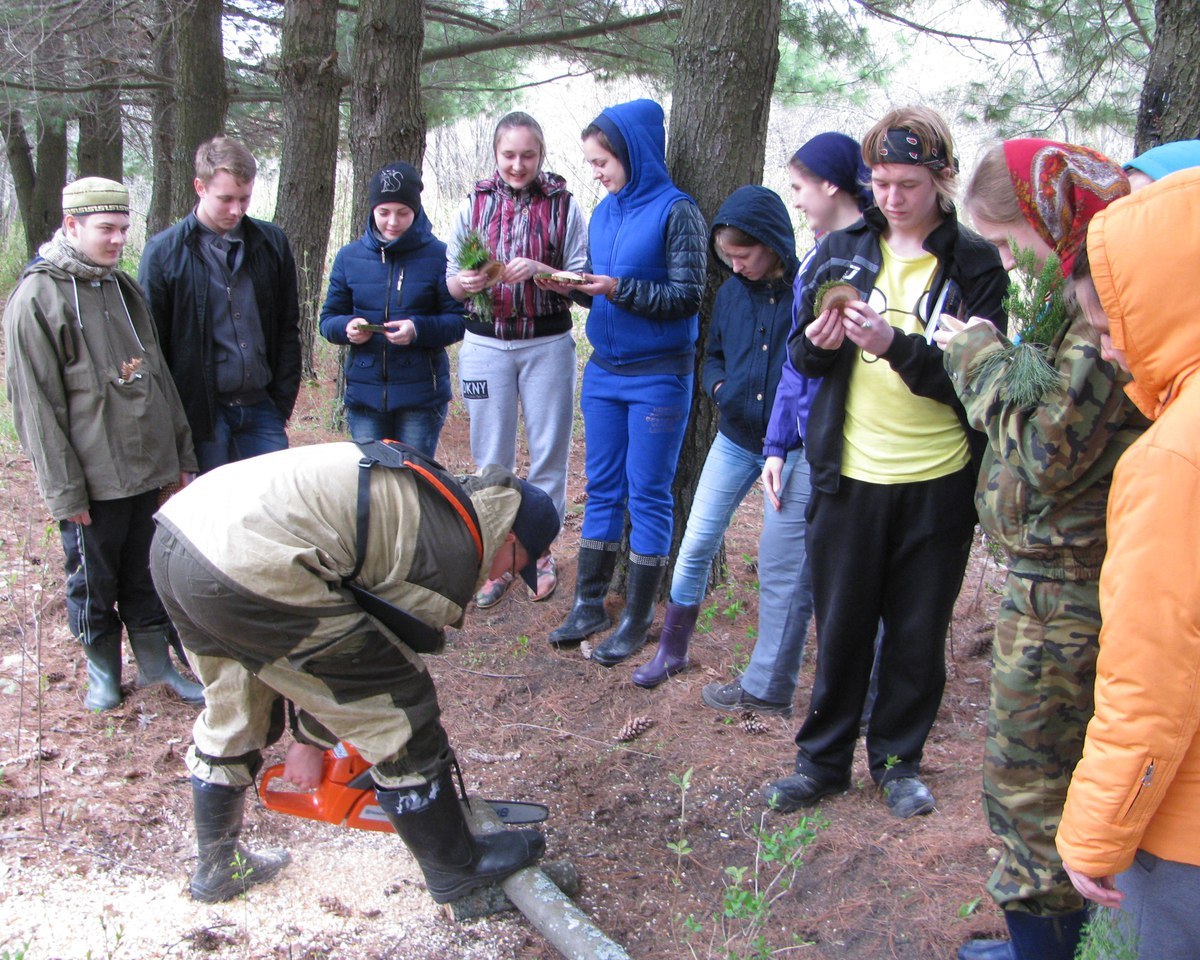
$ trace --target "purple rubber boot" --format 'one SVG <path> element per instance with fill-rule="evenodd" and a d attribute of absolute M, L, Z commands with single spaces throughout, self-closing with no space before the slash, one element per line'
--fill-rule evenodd
<path fill-rule="evenodd" d="M 651 661 L 636 669 L 632 675 L 632 683 L 645 688 L 654 688 L 671 676 L 688 668 L 688 646 L 698 615 L 699 605 L 682 605 L 669 601 L 666 608 L 664 624 L 661 630 L 657 652 Z"/>

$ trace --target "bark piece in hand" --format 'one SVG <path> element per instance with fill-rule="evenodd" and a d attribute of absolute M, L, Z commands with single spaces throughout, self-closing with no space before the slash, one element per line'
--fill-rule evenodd
<path fill-rule="evenodd" d="M 849 301 L 861 299 L 861 295 L 856 288 L 845 282 L 835 280 L 827 282 L 820 287 L 815 298 L 816 307 L 815 314 L 819 315 L 829 310 L 840 311 Z"/>

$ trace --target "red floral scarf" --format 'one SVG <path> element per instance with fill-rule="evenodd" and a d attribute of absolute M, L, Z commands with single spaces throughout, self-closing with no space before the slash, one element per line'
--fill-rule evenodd
<path fill-rule="evenodd" d="M 1064 276 L 1069 276 L 1076 257 L 1086 242 L 1087 227 L 1092 217 L 1111 202 L 1130 193 L 1128 179 L 1120 166 L 1091 148 L 1041 139 L 1015 139 L 1004 142 L 1005 159 L 1022 213 L 1044 241 L 1053 248 L 1060 260 Z"/>

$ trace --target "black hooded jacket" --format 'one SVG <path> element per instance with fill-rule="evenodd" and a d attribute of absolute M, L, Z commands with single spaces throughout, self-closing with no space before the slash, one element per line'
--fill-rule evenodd
<path fill-rule="evenodd" d="M 814 299 L 826 279 L 844 279 L 866 296 L 874 286 L 883 262 L 880 239 L 888 223 L 877 207 L 870 207 L 856 224 L 828 235 L 806 267 L 797 314 L 796 331 L 788 342 L 793 365 L 805 376 L 825 378 L 813 402 L 806 425 L 805 444 L 814 488 L 831 494 L 838 490 L 841 476 L 845 410 L 851 373 L 859 351 L 848 339 L 835 351 L 814 347 L 803 332 L 814 319 Z M 925 238 L 924 248 L 939 261 L 927 301 L 940 305 L 942 311 L 965 318 L 975 316 L 991 320 L 1002 333 L 1007 331 L 1007 319 L 1002 303 L 1009 282 L 995 246 L 959 224 L 954 210 Z M 978 473 L 987 437 L 968 426 L 966 414 L 943 363 L 942 350 L 919 334 L 898 334 L 881 359 L 889 363 L 913 394 L 951 405 L 968 436 L 973 467 Z"/>
<path fill-rule="evenodd" d="M 720 412 L 720 432 L 744 449 L 760 455 L 787 348 L 787 339 L 792 319 L 792 286 L 798 266 L 791 221 L 780 196 L 762 186 L 741 186 L 719 208 L 710 232 L 710 245 L 718 261 L 724 262 L 715 244 L 715 232 L 722 226 L 736 227 L 770 248 L 779 258 L 784 270 L 778 278 L 750 281 L 739 275 L 730 276 L 719 289 L 714 303 L 702 377 L 704 390 L 715 400 Z"/>

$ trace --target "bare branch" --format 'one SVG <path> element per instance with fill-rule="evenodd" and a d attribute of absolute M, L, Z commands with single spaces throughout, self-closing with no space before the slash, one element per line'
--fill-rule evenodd
<path fill-rule="evenodd" d="M 1148 51 L 1153 48 L 1153 39 L 1150 35 L 1145 25 L 1138 15 L 1136 8 L 1132 0 L 1122 0 L 1131 22 L 1135 26 L 1142 41 Z"/>
<path fill-rule="evenodd" d="M 618 33 L 640 27 L 679 19 L 682 12 L 678 7 L 636 17 L 624 18 L 584 26 L 537 34 L 521 33 L 499 37 L 495 36 L 446 46 L 424 51 L 421 62 L 426 64 L 460 57 L 475 53 L 529 46 L 560 44 L 603 34 Z"/>
<path fill-rule="evenodd" d="M 1019 42 L 1000 38 L 972 35 L 940 30 L 930 26 L 924 25 L 877 6 L 872 0 L 854 0 L 872 15 L 880 19 L 902 25 L 922 33 L 946 39 L 963 40 L 982 43 L 988 43 L 1011 47 L 1015 46 Z"/>

